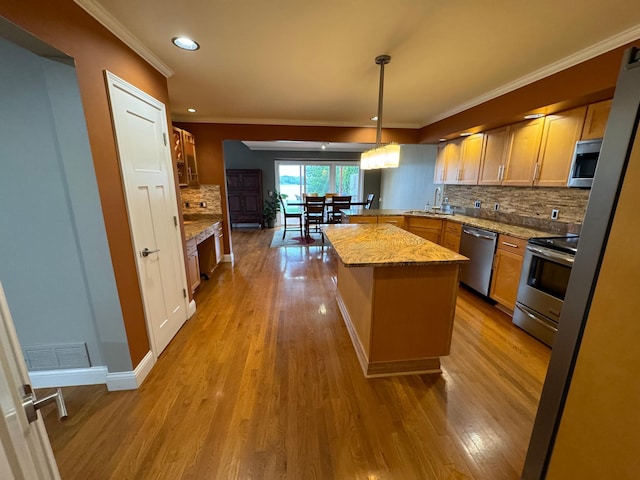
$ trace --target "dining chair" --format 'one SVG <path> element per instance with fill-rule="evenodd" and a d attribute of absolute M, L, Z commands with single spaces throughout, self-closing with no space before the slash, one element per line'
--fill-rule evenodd
<path fill-rule="evenodd" d="M 342 223 L 343 217 L 341 210 L 346 210 L 350 209 L 351 205 L 351 196 L 334 196 L 331 203 L 327 205 L 329 205 L 328 219 L 328 223 Z"/>
<path fill-rule="evenodd" d="M 370 209 L 371 207 L 371 205 L 375 197 L 375 195 L 374 193 L 370 193 L 367 195 L 366 204 L 364 207 L 366 209 Z"/>
<path fill-rule="evenodd" d="M 303 237 L 303 223 L 302 219 L 303 213 L 301 212 L 287 212 L 286 205 L 281 195 L 279 195 L 279 199 L 284 217 L 284 224 L 283 239 L 284 239 L 287 231 L 300 231 L 300 236 Z M 288 220 L 292 220 L 297 218 L 298 222 L 295 228 L 288 228 Z"/>
<path fill-rule="evenodd" d="M 306 238 L 310 237 L 311 227 L 314 227 L 314 232 L 322 234 L 322 243 L 324 243 L 324 233 L 322 229 L 322 225 L 325 224 L 325 212 L 326 200 L 324 196 L 306 196 L 304 215 L 305 227 Z"/>

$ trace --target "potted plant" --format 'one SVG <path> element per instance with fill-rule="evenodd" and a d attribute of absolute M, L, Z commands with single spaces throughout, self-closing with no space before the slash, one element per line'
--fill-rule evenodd
<path fill-rule="evenodd" d="M 267 228 L 274 228 L 277 214 L 280 210 L 280 205 L 279 200 L 281 196 L 277 190 L 274 190 L 272 196 L 268 197 L 264 200 L 263 213 L 264 223 Z"/>

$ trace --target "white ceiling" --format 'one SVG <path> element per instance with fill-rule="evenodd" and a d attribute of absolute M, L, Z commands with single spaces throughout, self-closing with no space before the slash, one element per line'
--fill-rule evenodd
<path fill-rule="evenodd" d="M 379 54 L 389 54 L 393 58 L 385 70 L 383 126 L 419 128 L 640 37 L 640 9 L 636 0 L 474 0 L 329 0 L 312 2 L 303 0 L 187 0 L 75 0 L 169 76 L 168 80 L 172 117 L 179 121 L 306 125 L 373 126 L 377 105 L 379 70 L 373 59 Z M 171 37 L 190 36 L 202 46 L 197 52 L 184 52 L 171 45 Z M 194 115 L 185 112 L 190 106 L 198 110 Z"/>

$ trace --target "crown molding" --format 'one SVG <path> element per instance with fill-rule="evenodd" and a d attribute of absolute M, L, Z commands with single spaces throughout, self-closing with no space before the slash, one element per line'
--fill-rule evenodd
<path fill-rule="evenodd" d="M 171 77 L 174 72 L 136 37 L 127 29 L 101 5 L 95 0 L 73 0 L 77 4 L 112 33 L 119 39 L 167 78 Z"/>
<path fill-rule="evenodd" d="M 640 39 L 640 24 L 626 30 L 553 63 L 520 78 L 488 92 L 467 102 L 459 105 L 447 111 L 429 118 L 423 126 L 429 125 L 467 110 L 481 104 L 530 84 L 586 61 L 626 44 L 634 41 Z"/>
<path fill-rule="evenodd" d="M 365 124 L 353 122 L 311 121 L 298 120 L 276 119 L 252 118 L 234 118 L 197 116 L 189 115 L 172 115 L 172 121 L 176 122 L 193 123 L 237 124 L 240 125 L 262 125 L 285 126 L 329 127 L 360 128 L 376 128 L 375 124 L 369 123 Z M 400 124 L 385 124 L 382 130 L 393 129 L 419 129 L 422 125 L 415 123 L 402 123 Z"/>

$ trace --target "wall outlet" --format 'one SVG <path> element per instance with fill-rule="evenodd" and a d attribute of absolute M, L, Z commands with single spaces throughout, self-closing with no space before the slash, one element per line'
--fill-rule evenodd
<path fill-rule="evenodd" d="M 207 207 L 207 203 L 204 201 L 203 201 L 199 203 L 200 207 L 206 208 Z"/>
<path fill-rule="evenodd" d="M 553 220 L 557 220 L 559 217 L 559 210 L 557 209 L 552 209 L 551 216 L 549 217 Z"/>
<path fill-rule="evenodd" d="M 185 202 L 184 205 L 185 208 L 190 208 L 190 204 L 189 202 Z"/>
<path fill-rule="evenodd" d="M 498 210 L 499 212 L 499 203 L 495 203 L 493 209 L 493 210 L 497 212 Z"/>
<path fill-rule="evenodd" d="M 481 202 L 480 200 L 476 200 L 474 203 L 474 208 L 478 209 L 481 208 Z"/>

